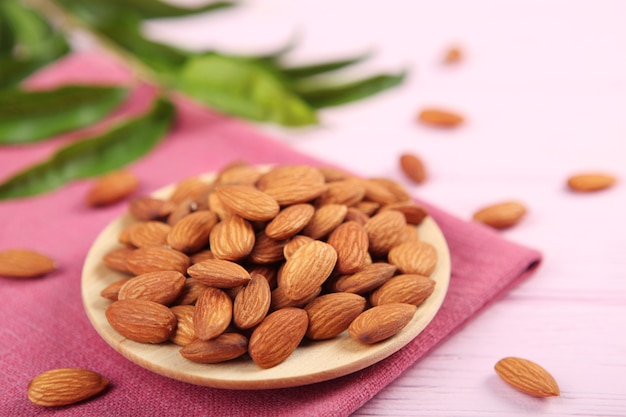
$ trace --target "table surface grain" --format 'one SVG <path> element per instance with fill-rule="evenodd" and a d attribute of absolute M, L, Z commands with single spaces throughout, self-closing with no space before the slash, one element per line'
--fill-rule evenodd
<path fill-rule="evenodd" d="M 354 76 L 409 69 L 407 81 L 399 88 L 364 101 L 322 111 L 322 127 L 290 130 L 259 126 L 290 146 L 366 176 L 387 176 L 403 181 L 414 195 L 466 220 L 483 205 L 513 199 L 526 203 L 529 212 L 520 224 L 501 233 L 505 238 L 541 250 L 545 259 L 532 278 L 496 301 L 357 411 L 354 416 L 626 416 L 626 222 L 623 217 L 626 210 L 626 2 L 618 0 L 570 1 L 493 0 L 459 1 L 392 0 L 387 2 L 258 0 L 244 2 L 239 8 L 175 22 L 155 21 L 145 28 L 153 38 L 192 48 L 211 47 L 240 52 L 272 51 L 297 34 L 298 45 L 287 57 L 295 64 L 373 52 L 372 58 L 348 72 Z M 494 371 L 494 364 L 504 356 L 518 356 L 537 361 L 554 375 L 562 391 L 561 397 L 538 399 L 519 393 L 502 382 Z M 575 172 L 598 170 L 616 175 L 620 181 L 611 189 L 591 194 L 574 194 L 565 189 L 566 178 Z M 462 112 L 467 122 L 453 130 L 432 129 L 415 122 L 418 111 L 430 105 Z M 425 161 L 429 177 L 423 185 L 411 185 L 399 171 L 398 158 L 402 152 L 416 153 Z M 454 66 L 442 65 L 442 55 L 452 45 L 460 46 L 464 58 Z"/>

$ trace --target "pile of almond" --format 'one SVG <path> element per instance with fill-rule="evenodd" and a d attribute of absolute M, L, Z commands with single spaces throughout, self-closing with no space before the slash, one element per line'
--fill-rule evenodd
<path fill-rule="evenodd" d="M 412 319 L 419 305 L 432 294 L 436 282 L 430 277 L 437 264 L 437 252 L 432 245 L 420 239 L 417 227 L 428 214 L 425 208 L 415 203 L 402 185 L 387 178 L 360 178 L 330 167 L 316 168 L 303 165 L 284 165 L 263 169 L 243 163 L 234 163 L 224 168 L 210 181 L 191 177 L 178 183 L 169 197 L 139 196 L 130 201 L 129 211 L 136 220 L 120 233 L 118 246 L 103 258 L 104 265 L 129 275 L 104 289 L 100 295 L 112 301 L 105 312 L 108 322 L 122 336 L 143 343 L 172 343 L 181 346 L 180 354 L 189 360 L 202 363 L 217 363 L 248 355 L 261 369 L 276 366 L 290 356 L 303 341 L 331 339 L 345 332 L 361 343 L 372 344 L 390 338 L 402 330 Z"/>

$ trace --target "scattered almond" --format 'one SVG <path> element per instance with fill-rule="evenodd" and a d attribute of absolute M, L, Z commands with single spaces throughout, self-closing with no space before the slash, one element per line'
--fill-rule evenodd
<path fill-rule="evenodd" d="M 433 126 L 451 128 L 461 125 L 464 121 L 464 117 L 461 115 L 453 111 L 436 108 L 425 108 L 419 113 L 418 118 L 419 121 L 424 124 Z"/>
<path fill-rule="evenodd" d="M 507 357 L 498 361 L 495 366 L 496 373 L 507 383 L 516 389 L 529 395 L 537 397 L 543 397 L 560 396 L 560 391 L 559 387 L 553 376 L 541 366 L 529 360 L 516 357 Z"/>
<path fill-rule="evenodd" d="M 472 217 L 474 221 L 490 226 L 496 229 L 504 229 L 509 228 L 517 224 L 526 215 L 527 211 L 525 205 L 520 202 L 514 201 L 506 201 L 484 207 L 475 212 Z"/>
<path fill-rule="evenodd" d="M 451 46 L 446 50 L 443 58 L 443 62 L 446 64 L 455 64 L 463 60 L 463 52 L 461 48 L 457 46 Z"/>
<path fill-rule="evenodd" d="M 590 172 L 588 173 L 581 173 L 570 176 L 567 181 L 567 185 L 570 190 L 578 192 L 591 192 L 603 190 L 609 188 L 614 185 L 617 180 L 616 177 L 610 174 L 595 172 Z"/>
<path fill-rule="evenodd" d="M 86 198 L 86 204 L 93 207 L 106 206 L 120 201 L 126 198 L 136 191 L 139 185 L 139 181 L 133 173 L 123 170 L 108 173 L 99 178 L 88 192 Z"/>
<path fill-rule="evenodd" d="M 31 402 L 39 406 L 54 407 L 64 406 L 76 403 L 91 398 L 104 391 L 109 386 L 109 380 L 98 373 L 84 368 L 59 368 L 46 371 L 38 375 L 31 380 L 28 385 L 28 397 Z"/>
<path fill-rule="evenodd" d="M 422 183 L 426 180 L 427 176 L 426 171 L 424 164 L 421 159 L 417 155 L 410 153 L 405 153 L 400 156 L 400 166 L 402 171 L 407 178 L 416 183 Z"/>
<path fill-rule="evenodd" d="M 36 251 L 28 249 L 8 249 L 0 252 L 0 276 L 15 278 L 32 278 L 45 275 L 56 269 L 56 262 L 52 259 L 45 255 Z"/>
<path fill-rule="evenodd" d="M 359 341 L 366 344 L 371 344 L 379 342 L 389 338 L 401 331 L 412 319 L 417 308 L 415 305 L 402 303 L 390 303 L 373 307 L 364 311 L 349 325 L 349 332 L 350 336 Z"/>

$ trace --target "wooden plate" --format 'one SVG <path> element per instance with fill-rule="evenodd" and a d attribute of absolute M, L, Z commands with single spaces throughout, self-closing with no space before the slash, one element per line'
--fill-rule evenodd
<path fill-rule="evenodd" d="M 185 359 L 179 353 L 180 347 L 171 343 L 155 345 L 138 343 L 127 339 L 117 333 L 107 322 L 104 312 L 111 302 L 100 296 L 101 290 L 125 276 L 110 269 L 102 263 L 103 256 L 111 250 L 119 246 L 117 239 L 119 232 L 135 221 L 130 214 L 125 214 L 111 222 L 99 235 L 88 252 L 82 272 L 82 296 L 85 309 L 92 324 L 104 340 L 127 359 L 157 374 L 194 384 L 219 388 L 238 389 L 263 389 L 299 386 L 328 380 L 349 374 L 381 361 L 400 349 L 416 337 L 431 321 L 441 306 L 448 288 L 451 270 L 449 251 L 443 234 L 432 218 L 428 217 L 418 227 L 421 239 L 433 245 L 437 249 L 438 265 L 431 276 L 436 282 L 434 293 L 418 308 L 412 321 L 399 333 L 387 340 L 374 345 L 364 345 L 354 340 L 345 332 L 338 337 L 330 340 L 304 343 L 284 362 L 270 369 L 261 369 L 246 355 L 238 359 L 218 364 L 200 364 Z M 173 191 L 173 185 L 153 193 L 159 197 L 165 197 Z M 214 177 L 211 173 L 202 177 L 208 181 Z"/>

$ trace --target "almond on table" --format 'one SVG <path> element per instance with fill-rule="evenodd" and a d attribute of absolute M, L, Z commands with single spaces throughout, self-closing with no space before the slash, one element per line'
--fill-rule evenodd
<path fill-rule="evenodd" d="M 425 108 L 418 113 L 418 120 L 423 124 L 432 126 L 450 128 L 458 126 L 464 123 L 465 119 L 463 115 L 455 111 L 438 108 Z"/>
<path fill-rule="evenodd" d="M 603 190 L 613 186 L 617 180 L 615 176 L 611 174 L 599 172 L 587 172 L 585 173 L 580 173 L 572 175 L 567 179 L 567 185 L 570 190 L 583 193 L 586 192 L 591 192 Z"/>
<path fill-rule="evenodd" d="M 93 207 L 110 205 L 122 200 L 134 193 L 139 186 L 139 180 L 132 172 L 121 170 L 106 174 L 98 178 L 86 195 L 86 204 Z"/>
<path fill-rule="evenodd" d="M 48 256 L 36 251 L 28 249 L 8 249 L 0 252 L 0 276 L 15 278 L 31 278 L 43 276 L 55 270 L 57 266 L 56 262 Z"/>
<path fill-rule="evenodd" d="M 537 397 L 548 397 L 560 395 L 560 389 L 555 379 L 549 372 L 539 365 L 529 360 L 517 357 L 507 357 L 498 361 L 495 366 L 495 371 L 505 382 L 521 392 Z"/>
<path fill-rule="evenodd" d="M 56 407 L 70 405 L 91 398 L 104 391 L 109 386 L 109 380 L 95 371 L 81 368 L 59 368 L 46 371 L 34 377 L 28 384 L 28 397 L 31 402 L 37 405 L 49 407 Z"/>
<path fill-rule="evenodd" d="M 496 229 L 505 229 L 513 226 L 520 222 L 527 212 L 526 206 L 522 203 L 518 201 L 506 201 L 486 206 L 476 211 L 473 215 L 473 220 L 487 225 Z"/>

